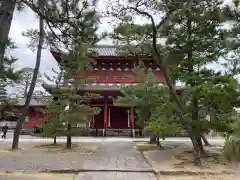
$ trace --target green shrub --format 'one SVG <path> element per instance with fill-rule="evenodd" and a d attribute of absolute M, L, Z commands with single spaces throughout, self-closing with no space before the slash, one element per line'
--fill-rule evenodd
<path fill-rule="evenodd" d="M 240 139 L 235 139 L 231 137 L 232 138 L 230 138 L 226 140 L 224 145 L 223 152 L 225 158 L 230 161 L 240 161 Z"/>

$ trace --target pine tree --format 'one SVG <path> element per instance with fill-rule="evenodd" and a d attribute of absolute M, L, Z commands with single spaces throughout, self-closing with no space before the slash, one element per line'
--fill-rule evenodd
<path fill-rule="evenodd" d="M 57 136 L 63 135 L 63 131 L 64 133 L 66 128 L 64 119 L 64 112 L 66 104 L 66 100 L 63 99 L 60 94 L 56 93 L 57 94 L 53 94 L 55 100 L 51 101 L 51 102 L 47 107 L 46 112 L 46 116 L 47 122 L 41 122 L 38 126 L 41 131 L 39 135 L 39 136 L 43 137 L 47 137 L 54 138 L 54 143 L 52 144 L 56 144 L 57 142 Z"/>
<path fill-rule="evenodd" d="M 7 46 L 9 43 L 9 34 L 12 20 L 14 9 L 16 4 L 16 0 L 5 0 L 1 2 L 0 7 L 0 13 L 1 11 L 0 17 L 0 21 L 1 25 L 0 30 L 0 76 L 2 77 L 4 74 L 4 62 L 5 54 Z"/>
<path fill-rule="evenodd" d="M 91 2 L 73 1 L 59 1 L 55 0 L 45 1 L 46 2 L 43 7 L 41 5 L 45 2 L 37 0 L 32 1 L 24 0 L 20 1 L 29 7 L 37 14 L 40 19 L 41 24 L 46 23 L 51 32 L 52 37 L 54 37 L 52 42 L 50 36 L 44 36 L 47 34 L 42 31 L 39 31 L 38 48 L 37 59 L 38 59 L 33 76 L 32 82 L 28 94 L 21 117 L 20 117 L 15 130 L 13 142 L 12 147 L 14 149 L 18 148 L 19 133 L 21 129 L 22 125 L 27 114 L 27 111 L 32 95 L 36 82 L 36 78 L 38 74 L 38 69 L 40 62 L 39 58 L 40 58 L 42 47 L 43 49 L 44 42 L 47 38 L 48 43 L 56 45 L 56 41 L 65 45 L 66 45 L 67 50 L 72 50 L 74 45 L 75 44 L 80 42 L 92 44 L 96 43 L 98 39 L 94 34 L 97 28 L 96 26 L 99 20 L 97 14 L 95 10 L 95 1 Z M 75 38 L 80 36 L 83 38 Z M 62 63 L 61 66 L 65 66 Z M 89 35 L 86 33 L 90 33 Z M 42 38 L 46 37 L 46 39 Z M 69 137 L 68 140 L 69 143 Z"/>
<path fill-rule="evenodd" d="M 218 84 L 222 84 L 226 82 L 228 78 L 221 75 L 222 74 L 206 67 L 207 65 L 216 61 L 222 54 L 222 49 L 225 48 L 225 39 L 224 35 L 225 31 L 219 28 L 226 20 L 224 12 L 224 8 L 221 8 L 222 2 L 217 0 L 215 1 L 207 1 L 189 1 L 184 4 L 182 8 L 177 7 L 178 10 L 173 18 L 169 19 L 168 23 L 161 29 L 160 33 L 166 37 L 166 45 L 169 52 L 167 53 L 173 53 L 177 52 L 182 55 L 183 59 L 179 59 L 179 66 L 175 70 L 175 74 L 179 81 L 186 83 L 190 95 L 188 101 L 191 102 L 187 109 L 191 114 L 190 122 L 194 124 L 192 126 L 202 154 L 205 154 L 202 144 L 201 139 L 202 127 L 199 114 L 202 108 L 216 108 L 211 106 L 211 102 L 210 104 L 203 103 L 204 99 L 209 98 L 209 93 L 212 91 L 206 91 L 208 85 L 212 87 L 210 84 L 215 81 Z M 172 1 L 169 6 L 177 3 L 177 1 Z M 230 96 L 230 92 L 223 92 L 226 93 Z M 215 95 L 211 98 L 217 98 Z M 187 17 L 184 19 L 180 17 Z"/>
<path fill-rule="evenodd" d="M 82 129 L 86 129 L 86 126 L 90 120 L 91 121 L 93 116 L 99 113 L 100 109 L 96 108 L 90 106 L 89 103 L 91 99 L 100 97 L 96 94 L 89 93 L 81 94 L 80 91 L 84 88 L 86 84 L 92 82 L 88 78 L 88 72 L 91 71 L 91 60 L 89 57 L 90 53 L 88 48 L 83 44 L 78 43 L 66 58 L 67 62 L 65 62 L 63 73 L 65 77 L 65 83 L 67 80 L 67 84 L 65 86 L 59 85 L 54 89 L 52 95 L 54 98 L 53 102 L 48 106 L 47 111 L 47 115 L 48 123 L 40 126 L 43 130 L 41 136 L 52 137 L 63 136 L 67 136 L 67 141 L 66 148 L 71 148 L 72 146 L 71 137 L 78 134 Z M 76 123 L 81 128 L 75 128 Z"/>
<path fill-rule="evenodd" d="M 12 87 L 15 87 L 18 92 L 21 96 L 26 97 L 28 93 L 31 82 L 33 75 L 33 69 L 31 68 L 25 67 L 19 70 L 21 71 L 18 72 L 21 72 L 18 82 L 13 84 Z M 41 86 L 43 82 L 43 81 L 41 73 L 39 73 L 37 79 L 36 85 L 37 87 L 41 87 Z M 35 92 L 34 93 L 35 95 Z"/>
<path fill-rule="evenodd" d="M 73 47 L 67 59 L 64 70 L 65 70 L 65 75 L 68 79 L 68 83 L 70 87 L 67 91 L 63 91 L 65 97 L 68 103 L 69 109 L 64 112 L 64 120 L 67 127 L 66 128 L 67 142 L 66 147 L 71 149 L 71 136 L 75 133 L 73 128 L 73 124 L 80 124 L 85 127 L 92 118 L 95 115 L 99 113 L 99 109 L 91 107 L 88 103 L 91 99 L 100 97 L 96 94 L 88 93 L 84 93 L 83 95 L 79 94 L 80 90 L 84 88 L 86 84 L 90 83 L 92 81 L 88 77 L 88 73 L 91 71 L 92 67 L 91 65 L 93 62 L 91 58 L 89 58 L 91 52 L 89 52 L 89 45 L 84 43 L 79 43 L 83 41 L 76 41 L 79 42 L 75 45 Z"/>
<path fill-rule="evenodd" d="M 42 47 L 43 48 L 45 32 L 44 27 L 44 19 L 40 17 L 39 22 L 39 36 L 37 50 L 36 57 L 36 61 L 31 82 L 28 93 L 27 94 L 23 109 L 22 110 L 21 115 L 18 120 L 16 126 L 14 133 L 14 135 L 12 145 L 12 149 L 17 149 L 18 147 L 19 141 L 19 137 L 21 129 L 23 125 L 25 119 L 27 115 L 29 107 L 34 90 L 34 89 L 36 85 L 37 79 L 41 62 Z M 40 10 L 40 12 L 44 12 L 44 9 L 46 1 L 44 0 L 38 0 L 38 6 Z"/>
<path fill-rule="evenodd" d="M 14 48 L 14 44 L 10 41 L 8 35 L 9 35 L 14 9 L 16 4 L 16 0 L 5 0 L 0 3 L 0 21 L 1 25 L 0 30 L 0 108 L 1 110 L 0 119 L 4 119 L 4 118 L 8 113 L 12 109 L 9 107 L 17 103 L 15 102 L 10 100 L 8 96 L 7 91 L 6 89 L 9 84 L 13 82 L 16 82 L 19 77 L 20 72 L 16 72 L 11 66 L 17 59 L 10 57 L 7 56 L 5 52 L 10 49 L 10 50 Z"/>
<path fill-rule="evenodd" d="M 18 60 L 16 58 L 10 57 L 5 56 L 4 61 L 4 67 L 2 76 L 0 78 L 0 112 L 1 110 L 0 119 L 3 120 L 7 115 L 11 114 L 12 107 L 17 103 L 16 101 L 11 99 L 8 94 L 7 89 L 8 86 L 19 82 L 21 71 L 17 71 L 13 69 L 12 65 Z M 6 47 L 10 49 L 14 48 L 14 46 L 13 45 L 11 42 L 11 46 Z"/>
<path fill-rule="evenodd" d="M 152 0 L 147 2 L 143 1 L 132 1 L 126 4 L 122 3 L 118 3 L 118 8 L 114 10 L 116 17 L 121 20 L 133 23 L 134 15 L 140 15 L 148 19 L 151 27 L 150 34 L 151 39 L 150 43 L 154 59 L 161 67 L 166 83 L 169 88 L 171 94 L 178 107 L 183 110 L 178 113 L 181 123 L 187 131 L 192 141 L 194 148 L 195 164 L 201 164 L 200 157 L 204 151 L 201 140 L 201 136 L 203 128 L 203 124 L 199 115 L 200 109 L 211 106 L 211 104 L 204 104 L 201 100 L 206 99 L 210 91 L 202 91 L 214 79 L 222 80 L 223 82 L 219 81 L 215 87 L 219 86 L 229 78 L 228 82 L 230 82 L 231 77 L 225 77 L 220 74 L 206 68 L 209 63 L 214 62 L 224 53 L 223 49 L 226 48 L 225 39 L 227 35 L 220 27 L 222 22 L 226 21 L 226 9 L 222 6 L 222 2 L 217 0 L 212 1 L 208 0 L 200 1 L 191 0 L 183 2 L 173 0 L 161 2 Z M 191 104 L 185 107 L 174 91 L 173 84 L 176 79 L 186 83 L 190 97 L 186 100 Z M 174 60 L 177 66 L 174 66 L 174 73 L 170 72 L 168 62 Z M 159 49 L 156 44 L 162 39 L 160 38 L 165 38 L 164 49 Z M 162 13 L 162 19 L 160 22 L 155 20 L 154 16 L 161 16 Z M 227 96 L 231 96 L 229 92 Z M 172 55 L 176 56 L 174 59 Z"/>
<path fill-rule="evenodd" d="M 51 22 L 50 28 L 54 27 L 62 32 L 57 34 L 52 31 L 49 34 L 48 39 L 51 44 L 57 46 L 61 44 L 65 47 L 69 53 L 62 60 L 60 64 L 61 68 L 63 71 L 64 82 L 63 89 L 60 89 L 60 93 L 64 100 L 67 103 L 65 107 L 70 107 L 65 111 L 63 113 L 63 119 L 66 126 L 66 131 L 62 133 L 67 136 L 67 142 L 66 147 L 71 149 L 71 139 L 72 135 L 76 134 L 76 130 L 73 128 L 74 124 L 80 124 L 85 127 L 88 121 L 92 119 L 92 116 L 99 112 L 99 108 L 93 108 L 89 105 L 90 99 L 99 97 L 98 95 L 89 93 L 81 94 L 80 92 L 84 89 L 85 85 L 91 82 L 92 80 L 88 78 L 88 74 L 92 69 L 93 59 L 89 58 L 92 54 L 91 50 L 94 45 L 99 41 L 99 37 L 96 33 L 99 20 L 99 16 L 96 11 L 96 6 L 95 1 L 82 2 L 80 1 L 69 1 L 68 4 L 63 3 L 64 7 L 67 5 L 68 9 L 59 9 L 59 12 L 68 10 L 72 13 L 66 12 L 66 16 L 70 14 L 74 17 L 79 17 L 77 18 L 71 18 L 66 21 L 63 20 L 63 24 L 59 24 Z M 47 12 L 51 15 L 54 16 L 53 12 Z M 60 16 L 64 18 L 64 16 Z"/>
<path fill-rule="evenodd" d="M 235 107 L 239 108 L 239 79 L 238 81 L 240 64 L 239 65 L 240 49 L 239 29 L 240 27 L 240 10 L 239 12 L 240 2 L 236 0 L 229 7 L 228 11 L 232 23 L 226 32 L 228 37 L 225 42 L 227 48 L 225 49 L 226 51 L 230 50 L 224 57 L 223 65 L 226 69 L 225 74 L 230 77 L 234 77 L 231 82 L 231 86 L 224 89 L 229 93 L 225 93 L 225 96 L 229 94 L 233 95 L 222 98 L 217 98 L 222 100 L 220 104 L 217 109 L 217 113 L 216 119 L 221 122 L 214 125 L 221 132 L 225 132 L 226 138 L 223 150 L 226 159 L 233 161 L 240 161 L 239 144 L 239 129 L 240 125 L 239 116 L 239 111 L 235 112 Z M 228 97 L 228 101 L 224 103 L 224 99 L 226 100 Z M 234 86 L 234 90 L 231 89 L 232 86 Z M 233 91 L 238 88 L 238 91 Z M 221 96 L 223 94 L 217 93 Z M 232 108 L 233 105 L 234 111 Z M 219 90 L 214 92 L 220 91 Z"/>
<path fill-rule="evenodd" d="M 137 116 L 137 125 L 142 128 L 145 128 L 151 135 L 150 143 L 156 143 L 161 147 L 159 140 L 160 137 L 163 137 L 168 134 L 173 134 L 180 130 L 181 128 L 180 124 L 175 121 L 176 113 L 176 108 L 171 100 L 168 90 L 164 87 L 159 86 L 159 82 L 150 71 L 146 73 L 146 70 L 140 65 L 132 70 L 136 77 L 138 83 L 136 86 L 122 87 L 121 92 L 122 96 L 119 96 L 115 102 L 117 105 L 129 107 L 130 106 L 134 107 L 135 112 Z"/>

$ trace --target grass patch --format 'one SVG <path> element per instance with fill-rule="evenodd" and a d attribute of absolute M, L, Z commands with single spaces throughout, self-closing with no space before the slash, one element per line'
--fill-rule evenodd
<path fill-rule="evenodd" d="M 210 168 L 218 166 L 225 166 L 229 164 L 221 152 L 222 151 L 217 152 L 213 152 L 205 150 L 207 154 L 207 156 L 202 156 L 201 158 L 203 167 L 206 168 Z M 193 166 L 193 154 L 192 150 L 187 150 L 189 151 L 183 151 L 178 153 L 180 154 L 175 154 L 174 156 L 180 163 L 175 164 L 175 167 L 182 168 L 186 166 Z"/>
<path fill-rule="evenodd" d="M 65 143 L 53 144 L 49 144 L 43 143 L 45 144 L 39 144 L 31 145 L 33 144 L 23 145 L 21 148 L 13 150 L 10 148 L 2 148 L 0 149 L 0 153 L 15 152 L 39 152 L 58 153 L 62 153 L 73 152 L 77 152 L 83 154 L 90 154 L 96 151 L 98 147 L 97 144 L 83 143 L 76 143 L 72 144 L 72 148 L 71 149 L 67 149 Z"/>
<path fill-rule="evenodd" d="M 68 174 L 58 173 L 60 174 L 54 173 L 23 173 L 19 172 L 5 173 L 1 172 L 0 175 L 0 179 L 3 178 L 21 179 L 28 180 L 33 180 L 31 179 L 38 180 L 74 180 L 74 179 L 76 176 L 76 174 Z"/>
<path fill-rule="evenodd" d="M 48 152 L 57 153 L 75 152 L 84 153 L 82 154 L 87 154 L 95 152 L 97 150 L 98 146 L 94 144 L 80 143 L 74 143 L 76 144 L 72 144 L 72 148 L 71 149 L 67 149 L 66 146 L 66 144 L 39 144 L 28 148 L 27 150 L 34 151 Z"/>
<path fill-rule="evenodd" d="M 207 147 L 206 145 L 205 150 L 208 155 L 201 158 L 203 167 L 198 167 L 194 166 L 194 161 L 193 157 L 192 146 L 187 144 L 168 142 L 163 142 L 162 144 L 165 149 L 161 149 L 155 145 L 149 144 L 147 142 L 143 143 L 136 143 L 136 149 L 141 152 L 152 167 L 156 173 L 164 173 L 160 175 L 177 175 L 171 179 L 178 179 L 178 173 L 190 176 L 194 174 L 198 175 L 199 174 L 203 175 L 206 174 L 211 175 L 231 173 L 235 172 L 236 168 L 232 167 L 223 156 L 220 146 L 215 146 Z"/>
<path fill-rule="evenodd" d="M 25 149 L 20 148 L 16 149 L 8 148 L 0 148 L 0 153 L 11 152 L 21 152 Z"/>
<path fill-rule="evenodd" d="M 175 148 L 177 146 L 168 146 L 162 143 L 162 148 L 158 146 L 155 144 L 150 144 L 149 142 L 143 141 L 142 142 L 138 141 L 140 142 L 135 142 L 136 149 L 142 153 L 147 151 L 160 150 L 166 150 Z"/>

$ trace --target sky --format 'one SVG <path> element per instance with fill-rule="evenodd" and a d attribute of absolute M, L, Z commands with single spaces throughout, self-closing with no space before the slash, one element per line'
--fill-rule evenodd
<path fill-rule="evenodd" d="M 28 47 L 29 41 L 27 37 L 22 36 L 22 33 L 26 31 L 28 29 L 34 28 L 38 29 L 38 21 L 35 14 L 32 12 L 30 8 L 26 7 L 25 9 L 19 12 L 20 11 L 15 11 L 10 31 L 10 37 L 13 41 L 17 47 L 16 49 L 12 51 L 12 55 L 19 59 L 14 67 L 19 68 L 26 67 L 31 67 L 33 68 L 35 66 L 36 52 L 31 51 Z M 41 65 L 40 70 L 41 72 L 52 73 L 52 68 L 57 68 L 58 66 L 55 60 L 52 56 L 48 48 L 42 51 L 42 54 Z M 109 24 L 109 19 L 104 18 L 103 20 L 102 18 L 98 31 L 101 32 L 108 31 L 108 32 L 112 30 L 112 28 Z M 106 39 L 98 43 L 103 44 L 111 44 L 112 40 Z M 104 9 L 104 5 L 100 4 L 99 9 Z M 105 0 L 101 0 L 101 2 L 105 2 Z"/>
<path fill-rule="evenodd" d="M 11 50 L 10 54 L 14 57 L 18 59 L 14 65 L 13 66 L 18 70 L 22 68 L 27 67 L 34 68 L 36 60 L 36 52 L 31 51 L 28 47 L 29 42 L 27 37 L 22 36 L 22 33 L 26 31 L 29 28 L 37 28 L 38 26 L 38 20 L 37 20 L 35 15 L 31 11 L 30 9 L 26 8 L 21 12 L 15 11 L 13 18 L 12 25 L 11 23 L 10 36 L 11 40 L 15 43 L 16 47 L 15 49 Z M 54 68 L 58 68 L 56 61 L 55 61 L 50 52 L 47 49 L 42 51 L 42 58 L 41 62 L 40 71 L 42 73 L 53 74 L 51 69 Z M 18 92 L 19 92 L 19 88 L 15 87 L 9 87 L 8 89 L 8 93 L 13 96 L 19 95 Z M 42 90 L 41 87 L 38 87 L 39 90 Z"/>
<path fill-rule="evenodd" d="M 24 67 L 27 67 L 34 68 L 36 60 L 36 51 L 32 51 L 28 46 L 29 42 L 28 38 L 23 36 L 22 33 L 26 31 L 28 29 L 34 28 L 38 28 L 38 21 L 35 14 L 32 12 L 30 8 L 25 8 L 25 9 L 19 12 L 20 11 L 15 11 L 10 31 L 10 37 L 15 44 L 17 48 L 11 51 L 10 53 L 13 57 L 18 58 L 18 61 L 13 65 L 16 69 L 20 69 Z M 58 71 L 59 70 L 57 62 L 55 60 L 48 49 L 44 49 L 42 52 L 41 64 L 40 69 L 40 73 L 42 74 L 46 73 L 47 75 L 51 76 L 55 75 L 53 71 L 52 70 L 53 68 Z M 103 19 L 100 25 L 99 32 L 107 31 L 111 30 L 110 25 L 109 27 L 108 21 Z M 10 94 L 16 95 L 17 91 L 17 89 L 11 86 L 8 90 Z M 111 44 L 112 42 L 113 41 L 107 39 L 100 42 L 98 43 L 103 44 Z M 39 91 L 42 88 L 38 87 Z"/>
<path fill-rule="evenodd" d="M 10 33 L 10 37 L 17 47 L 17 48 L 12 51 L 11 54 L 12 55 L 16 58 L 18 58 L 18 60 L 15 65 L 14 65 L 16 69 L 20 69 L 24 67 L 29 67 L 34 68 L 36 60 L 36 50 L 35 52 L 31 51 L 28 47 L 29 42 L 28 38 L 22 36 L 22 33 L 31 28 L 38 28 L 38 21 L 35 14 L 28 8 L 26 8 L 20 12 L 19 11 L 15 11 L 12 24 L 11 27 Z M 49 75 L 54 75 L 52 68 L 58 70 L 58 66 L 57 63 L 51 54 L 49 50 L 50 49 L 46 49 L 42 51 L 42 56 L 40 70 L 41 74 L 45 73 Z M 99 32 L 107 31 L 111 31 L 113 29 L 112 28 L 109 24 L 109 20 L 103 19 L 102 19 L 99 30 Z M 103 40 L 99 43 L 101 44 L 112 44 L 111 40 L 107 39 L 109 40 Z M 136 22 L 141 24 L 144 20 L 140 17 L 137 17 Z M 210 65 L 215 69 L 217 69 L 222 68 L 215 64 L 216 65 Z M 15 90 L 12 88 L 10 88 L 9 91 L 15 93 Z M 105 8 L 101 5 L 100 4 L 100 9 L 104 9 Z"/>
<path fill-rule="evenodd" d="M 10 31 L 10 37 L 17 47 L 16 49 L 12 50 L 11 54 L 15 57 L 19 59 L 18 60 L 14 66 L 18 69 L 25 67 L 29 67 L 34 68 L 36 60 L 36 51 L 31 51 L 28 47 L 29 41 L 27 37 L 22 36 L 22 33 L 31 28 L 38 28 L 38 21 L 35 15 L 29 8 L 25 8 L 22 12 L 15 11 Z M 57 64 L 53 57 L 48 49 L 42 51 L 42 57 L 40 71 L 48 73 L 52 71 L 50 70 L 57 67 Z"/>

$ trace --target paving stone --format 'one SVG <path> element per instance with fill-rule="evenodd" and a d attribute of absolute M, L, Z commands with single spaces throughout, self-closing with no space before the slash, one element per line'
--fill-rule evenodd
<path fill-rule="evenodd" d="M 105 176 L 105 180 L 113 180 L 114 179 L 115 180 L 116 178 L 117 172 L 107 172 Z"/>
<path fill-rule="evenodd" d="M 0 170 L 33 172 L 45 170 L 70 169 L 79 169 L 92 170 L 84 173 L 80 173 L 76 176 L 75 180 L 138 180 L 157 180 L 153 173 L 143 171 L 151 171 L 151 168 L 140 153 L 135 150 L 133 142 L 128 139 L 124 140 L 109 139 L 107 138 L 102 140 L 99 149 L 92 156 L 88 157 L 80 155 L 76 152 L 71 155 L 60 157 L 56 154 L 34 153 L 29 153 L 25 154 L 19 152 L 20 154 L 15 153 L 10 156 L 11 152 L 0 152 Z M 24 179 L 14 177 L 0 177 L 0 179 L 9 180 L 28 180 L 25 176 Z M 124 171 L 122 172 L 115 172 L 103 171 L 105 170 L 109 170 Z M 0 146 L 5 147 L 5 143 L 1 142 Z M 91 172 L 95 170 L 103 170 L 100 172 Z M 126 172 L 128 171 L 137 171 L 135 172 Z"/>
<path fill-rule="evenodd" d="M 30 180 L 33 178 L 31 176 L 31 179 L 30 178 L 22 177 L 8 177 L 0 176 L 0 180 Z"/>
<path fill-rule="evenodd" d="M 125 180 L 127 175 L 127 173 L 125 172 L 117 172 L 116 175 L 116 179 L 121 180 Z"/>
<path fill-rule="evenodd" d="M 152 171 L 152 169 L 140 153 L 134 148 L 134 144 L 130 141 L 126 142 L 122 142 L 118 141 L 114 142 L 110 142 L 104 141 L 100 146 L 97 152 L 94 153 L 92 157 L 87 160 L 84 165 L 84 169 L 93 171 L 96 170 L 101 170 L 101 172 L 92 172 L 80 173 L 75 180 L 133 180 L 158 180 L 152 172 L 145 172 L 148 171 Z M 132 170 L 134 172 L 128 172 Z"/>
<path fill-rule="evenodd" d="M 74 179 L 77 180 L 157 180 L 153 173 L 137 172 L 84 172 L 86 173 L 81 173 Z"/>
<path fill-rule="evenodd" d="M 103 142 L 100 146 L 97 152 L 94 153 L 94 154 L 89 160 L 85 161 L 84 168 L 84 169 L 91 170 L 117 170 L 136 171 L 150 171 L 152 170 L 148 163 L 145 160 L 141 154 L 133 147 L 133 143 L 131 142 Z"/>
<path fill-rule="evenodd" d="M 77 170 L 82 168 L 85 158 L 86 160 L 86 155 L 82 155 L 76 152 L 58 154 L 54 153 L 50 153 L 36 152 L 33 153 L 29 152 L 0 152 L 0 171 L 9 171 L 14 172 L 18 171 L 31 172 L 43 171 L 54 170 L 61 170 L 65 169 Z"/>

